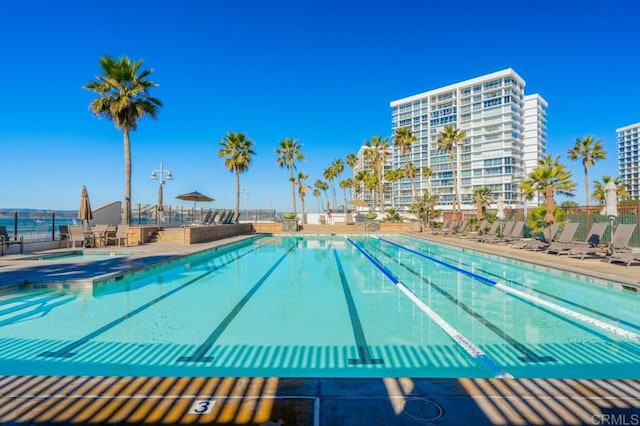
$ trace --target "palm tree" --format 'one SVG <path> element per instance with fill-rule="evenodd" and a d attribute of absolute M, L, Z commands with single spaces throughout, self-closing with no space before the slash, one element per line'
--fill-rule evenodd
<path fill-rule="evenodd" d="M 413 134 L 409 127 L 401 127 L 396 129 L 393 137 L 394 143 L 394 147 L 398 148 L 399 153 L 402 157 L 406 157 L 411 151 L 412 145 L 417 142 L 417 138 Z M 411 176 L 405 176 L 410 179 L 412 192 L 412 199 L 416 195 L 415 191 L 414 182 L 415 175 Z M 407 167 L 409 163 L 406 158 L 402 158 L 406 161 L 405 167 Z"/>
<path fill-rule="evenodd" d="M 219 158 L 225 158 L 224 165 L 230 172 L 235 173 L 235 190 L 236 194 L 235 210 L 235 214 L 238 215 L 240 210 L 240 174 L 246 172 L 249 168 L 252 158 L 255 154 L 252 148 L 254 144 L 253 140 L 248 139 L 244 133 L 238 133 L 228 132 L 222 141 L 219 143 L 222 148 L 218 151 Z"/>
<path fill-rule="evenodd" d="M 388 138 L 383 138 L 380 136 L 373 136 L 370 141 L 365 141 L 365 147 L 366 149 L 364 153 L 365 159 L 374 169 L 376 172 L 378 193 L 379 197 L 379 208 L 381 213 L 384 212 L 384 206 L 383 173 L 384 165 L 389 154 L 389 150 L 390 146 L 388 142 Z"/>
<path fill-rule="evenodd" d="M 279 156 L 277 160 L 278 165 L 282 168 L 287 168 L 290 176 L 289 179 L 291 184 L 293 213 L 296 213 L 295 184 L 294 172 L 296 169 L 296 161 L 303 161 L 305 157 L 301 150 L 302 146 L 296 139 L 290 138 L 286 138 L 280 142 L 280 147 L 275 150 L 275 151 Z"/>
<path fill-rule="evenodd" d="M 426 166 L 422 168 L 421 172 L 421 176 L 425 178 L 427 181 L 427 189 L 430 193 L 431 189 L 430 179 L 433 174 L 433 172 L 431 168 L 427 166 Z"/>
<path fill-rule="evenodd" d="M 384 182 L 386 183 L 390 183 L 392 184 L 401 180 L 405 175 L 405 170 L 403 169 L 389 169 L 391 170 L 386 170 L 384 173 Z M 392 199 L 392 208 L 396 209 L 395 208 L 395 201 L 393 197 Z"/>
<path fill-rule="evenodd" d="M 629 199 L 629 194 L 625 184 L 621 181 L 620 177 L 613 178 L 609 175 L 603 175 L 601 181 L 593 181 L 594 186 L 594 190 L 591 196 L 591 199 L 601 205 L 605 205 L 605 188 L 607 184 L 611 181 L 616 185 L 616 192 L 619 199 L 623 201 Z"/>
<path fill-rule="evenodd" d="M 129 224 L 131 219 L 131 181 L 132 167 L 130 137 L 130 132 L 136 130 L 139 122 L 145 115 L 155 119 L 162 104 L 160 100 L 150 96 L 149 91 L 153 86 L 157 88 L 158 84 L 146 79 L 154 70 L 139 70 L 144 62 L 140 60 L 133 62 L 127 57 L 116 59 L 105 55 L 100 58 L 100 64 L 103 75 L 97 76 L 95 80 L 89 82 L 82 88 L 95 92 L 99 96 L 88 104 L 90 109 L 97 117 L 106 117 L 114 123 L 115 127 L 123 132 L 124 144 L 125 187 L 124 202 L 124 215 L 122 219 L 122 224 Z"/>
<path fill-rule="evenodd" d="M 432 220 L 435 216 L 435 206 L 438 200 L 438 196 L 430 194 L 428 191 L 425 191 L 423 195 L 419 196 L 414 199 L 414 203 L 409 206 L 409 211 L 417 215 L 420 218 L 426 230 L 430 228 L 430 217 Z"/>
<path fill-rule="evenodd" d="M 337 204 L 335 191 L 335 187 L 333 181 L 337 176 L 336 170 L 333 166 L 333 164 L 326 169 L 325 169 L 323 173 L 323 177 L 329 182 L 331 190 L 332 190 L 332 196 L 333 208 L 335 209 L 337 208 Z"/>
<path fill-rule="evenodd" d="M 335 175 L 336 178 L 340 178 L 341 175 L 344 171 L 344 166 L 345 168 L 344 162 L 340 159 L 335 159 L 333 162 L 331 167 L 333 168 Z M 346 213 L 346 191 L 343 190 L 343 194 L 344 210 Z M 337 199 L 333 199 L 335 200 L 333 201 L 337 203 Z M 335 190 L 334 192 L 334 198 L 335 196 Z"/>
<path fill-rule="evenodd" d="M 347 178 L 342 180 L 339 182 L 339 187 L 343 190 L 343 194 L 345 201 L 345 210 L 347 207 L 347 203 L 346 190 L 349 189 L 351 197 L 352 198 L 353 198 L 351 192 L 352 189 L 354 185 L 354 180 L 351 178 Z"/>
<path fill-rule="evenodd" d="M 322 194 L 320 190 L 316 188 L 315 188 L 312 193 L 317 202 L 318 212 L 321 212 L 321 196 Z"/>
<path fill-rule="evenodd" d="M 305 199 L 306 191 L 311 188 L 305 184 L 306 179 L 308 179 L 309 175 L 299 172 L 296 178 L 296 185 L 298 185 L 298 195 L 301 201 L 302 212 L 302 224 L 306 224 L 305 215 Z"/>
<path fill-rule="evenodd" d="M 408 178 L 410 181 L 412 195 L 412 199 L 415 198 L 416 194 L 415 185 L 415 178 L 418 174 L 419 170 L 418 169 L 414 164 L 414 163 L 409 161 L 406 164 L 403 171 L 404 171 L 404 177 Z"/>
<path fill-rule="evenodd" d="M 314 186 L 317 189 L 321 191 L 325 196 L 325 201 L 328 202 L 328 197 L 326 192 L 329 188 L 329 187 L 328 183 L 318 179 L 318 180 L 315 181 Z M 324 206 L 327 203 L 323 203 Z M 321 208 L 320 213 L 322 210 Z"/>
<path fill-rule="evenodd" d="M 560 162 L 560 155 L 554 158 L 550 155 L 545 155 L 542 159 L 538 160 L 538 166 L 527 175 L 521 186 L 526 199 L 531 199 L 537 193 L 545 194 L 547 185 L 552 185 L 554 192 L 560 194 L 573 197 L 576 184 L 571 179 L 572 173 L 566 169 L 566 166 Z"/>
<path fill-rule="evenodd" d="M 589 200 L 588 169 L 594 165 L 597 160 L 606 158 L 606 153 L 603 147 L 601 138 L 594 141 L 593 136 L 588 136 L 581 139 L 576 137 L 575 141 L 575 145 L 568 150 L 568 158 L 571 160 L 581 159 L 584 172 L 585 194 L 586 218 L 586 227 L 589 228 Z"/>
<path fill-rule="evenodd" d="M 443 131 L 438 134 L 437 144 L 438 150 L 446 152 L 449 154 L 452 174 L 452 181 L 454 192 L 454 201 L 452 205 L 452 216 L 455 221 L 457 211 L 456 206 L 460 210 L 460 196 L 457 183 L 457 168 L 455 167 L 455 163 L 458 145 L 462 143 L 466 137 L 466 134 L 462 131 L 451 126 L 447 126 Z"/>

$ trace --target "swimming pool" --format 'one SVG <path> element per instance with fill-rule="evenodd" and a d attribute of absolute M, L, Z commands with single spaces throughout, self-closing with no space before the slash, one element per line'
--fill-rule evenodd
<path fill-rule="evenodd" d="M 85 252 L 81 250 L 74 251 L 66 252 L 42 253 L 37 255 L 20 258 L 20 260 L 26 260 L 30 261 L 34 260 L 43 261 L 90 261 L 105 260 L 116 257 L 122 257 L 130 255 L 130 252 L 110 251 L 97 251 Z"/>
<path fill-rule="evenodd" d="M 329 236 L 307 237 L 272 236 L 245 240 L 144 272 L 121 276 L 94 288 L 92 293 L 53 289 L 23 289 L 0 294 L 0 374 L 186 376 L 373 377 L 483 377 L 640 378 L 636 365 L 640 350 L 640 318 L 637 293 L 622 288 L 593 283 L 591 279 L 405 236 Z"/>

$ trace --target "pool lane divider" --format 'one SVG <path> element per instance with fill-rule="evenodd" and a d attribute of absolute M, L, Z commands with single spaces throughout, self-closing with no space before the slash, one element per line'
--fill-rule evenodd
<path fill-rule="evenodd" d="M 522 355 L 518 359 L 523 362 L 556 362 L 556 358 L 549 356 L 539 355 L 522 343 L 510 335 L 503 329 L 444 289 L 407 265 L 380 249 L 376 248 L 380 252 L 394 261 L 399 265 L 420 279 L 447 299 L 466 312 L 502 339 Z"/>
<path fill-rule="evenodd" d="M 254 285 L 235 306 L 216 328 L 207 338 L 195 351 L 193 355 L 189 356 L 181 356 L 177 358 L 177 362 L 203 363 L 213 361 L 214 357 L 206 356 L 207 353 L 241 310 L 251 298 L 260 288 L 269 277 L 273 273 L 286 257 L 297 245 L 294 245 L 289 248 Z"/>
<path fill-rule="evenodd" d="M 640 344 L 640 334 L 622 328 L 591 317 L 561 306 L 525 292 L 510 287 L 503 283 L 482 277 L 480 281 L 491 285 L 495 288 L 521 299 L 546 308 L 587 324 Z M 440 264 L 449 265 L 447 263 L 401 245 L 381 238 L 378 239 L 380 240 L 420 256 L 434 261 Z M 452 265 L 450 267 L 466 271 Z M 479 276 L 468 271 L 468 274 Z"/>
<path fill-rule="evenodd" d="M 348 359 L 348 363 L 351 365 L 375 365 L 384 363 L 383 359 L 377 358 L 372 358 L 364 332 L 350 288 L 342 265 L 337 251 L 333 248 L 333 253 L 336 261 L 349 314 L 358 352 L 359 358 L 355 359 Z"/>
<path fill-rule="evenodd" d="M 152 300 L 96 330 L 69 344 L 56 351 L 46 351 L 38 354 L 39 357 L 58 358 L 70 358 L 75 355 L 74 351 L 94 338 L 145 310 L 207 276 L 219 269 L 257 250 L 257 247 L 252 249 L 231 259 L 196 277 Z"/>
<path fill-rule="evenodd" d="M 428 316 L 451 338 L 471 356 L 475 360 L 486 368 L 497 378 L 512 378 L 513 376 L 505 370 L 494 360 L 458 331 L 450 324 L 431 309 L 414 294 L 390 271 L 386 268 L 359 245 L 350 238 L 346 238 L 349 242 L 388 278 L 395 284 L 402 293 L 406 296 Z"/>
<path fill-rule="evenodd" d="M 470 277 L 475 279 L 483 283 L 493 286 L 497 284 L 497 281 L 479 275 L 467 270 L 456 266 L 420 252 L 409 248 L 394 242 L 387 240 L 383 238 L 378 238 L 379 240 L 412 253 L 432 261 L 440 265 L 456 271 Z"/>

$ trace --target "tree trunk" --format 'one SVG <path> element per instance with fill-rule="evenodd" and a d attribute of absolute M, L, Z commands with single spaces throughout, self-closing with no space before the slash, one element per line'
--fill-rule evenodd
<path fill-rule="evenodd" d="M 585 199 L 586 212 L 586 218 L 585 222 L 586 222 L 585 228 L 586 232 L 589 232 L 590 220 L 589 201 L 588 170 L 585 164 L 584 169 L 585 189 L 586 201 Z"/>
<path fill-rule="evenodd" d="M 377 168 L 378 176 L 378 191 L 380 207 L 380 213 L 384 213 L 384 193 L 382 177 L 382 169 L 383 165 L 379 164 Z"/>
<path fill-rule="evenodd" d="M 455 151 L 452 151 L 450 155 L 452 175 L 452 180 L 454 192 L 454 200 L 452 206 L 452 220 L 456 222 L 457 215 L 456 206 L 457 204 L 459 208 L 459 197 L 457 183 L 457 177 L 454 162 Z"/>
<path fill-rule="evenodd" d="M 297 211 L 296 207 L 295 188 L 295 180 L 293 174 L 293 168 L 291 168 L 290 171 L 290 179 L 292 191 L 292 200 L 293 212 L 296 213 Z"/>
<path fill-rule="evenodd" d="M 131 154 L 130 137 L 130 130 L 127 128 L 123 130 L 124 136 L 124 159 L 125 177 L 124 200 L 124 208 L 122 220 L 122 224 L 129 225 L 131 222 L 131 186 L 132 164 Z"/>

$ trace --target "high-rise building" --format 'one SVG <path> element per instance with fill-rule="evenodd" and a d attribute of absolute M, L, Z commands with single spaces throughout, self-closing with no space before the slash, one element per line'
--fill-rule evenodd
<path fill-rule="evenodd" d="M 392 130 L 402 127 L 409 127 L 417 140 L 412 146 L 410 153 L 402 156 L 396 148 L 393 153 L 393 168 L 403 168 L 410 160 L 419 171 L 415 179 L 416 195 L 421 195 L 426 189 L 439 196 L 438 209 L 450 210 L 454 200 L 453 176 L 449 154 L 438 148 L 438 134 L 448 126 L 452 126 L 465 132 L 466 138 L 459 147 L 454 162 L 457 173 L 457 182 L 463 209 L 475 209 L 473 190 L 480 187 L 490 187 L 494 200 L 501 194 L 508 205 L 521 205 L 525 203 L 520 186 L 527 173 L 537 166 L 537 161 L 545 153 L 546 137 L 546 113 L 547 103 L 539 94 L 524 96 L 525 81 L 512 69 L 506 69 L 408 97 L 392 101 Z M 413 202 L 410 180 L 405 178 L 393 185 L 393 205 L 401 210 Z M 424 177 L 420 172 L 427 167 L 433 172 L 430 178 Z M 537 205 L 538 199 L 527 201 L 528 205 Z"/>
<path fill-rule="evenodd" d="M 636 200 L 640 198 L 640 167 L 639 158 L 640 136 L 640 123 L 636 123 L 616 130 L 617 136 L 618 160 L 618 174 L 622 183 L 624 183 L 631 198 Z"/>

